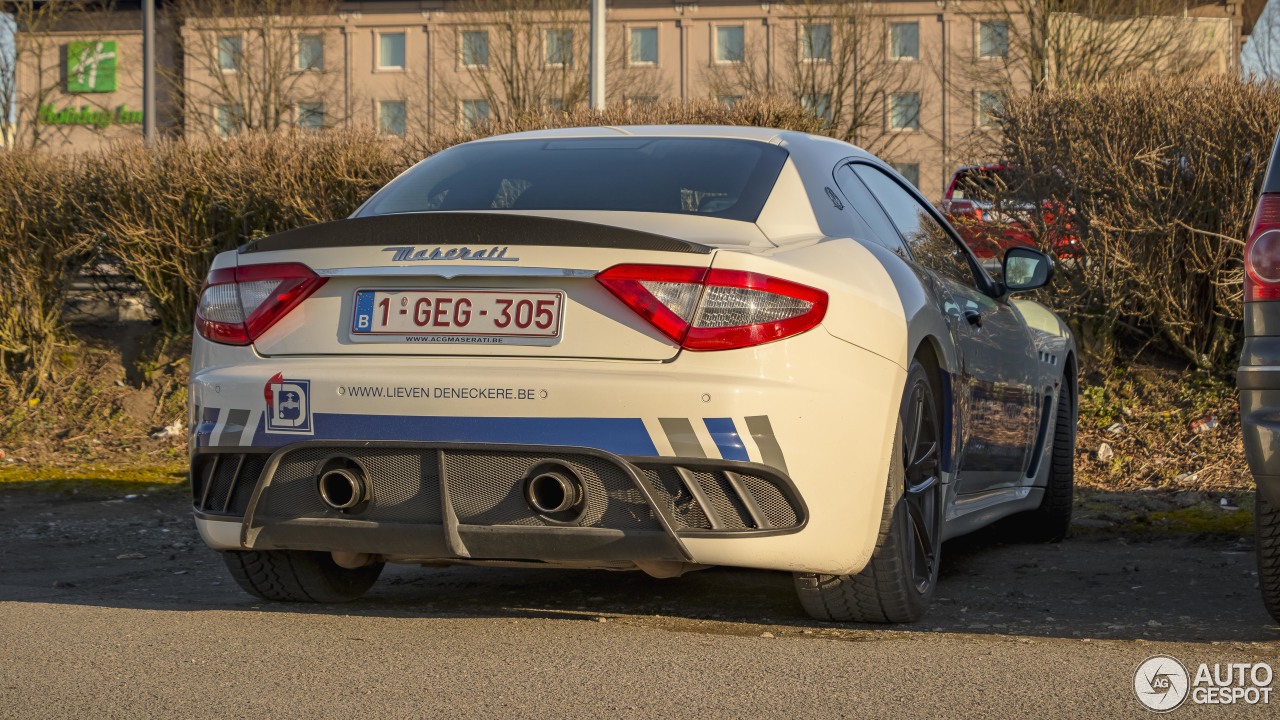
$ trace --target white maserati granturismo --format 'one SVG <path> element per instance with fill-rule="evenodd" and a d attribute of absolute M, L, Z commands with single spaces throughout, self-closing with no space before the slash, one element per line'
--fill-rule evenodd
<path fill-rule="evenodd" d="M 760 128 L 667 126 L 564 129 L 500 136 L 459 145 L 423 160 L 374 195 L 348 219 L 283 232 L 216 256 L 199 300 L 190 389 L 192 490 L 197 527 L 247 592 L 269 600 L 330 602 L 354 599 L 371 587 L 386 563 L 452 563 L 639 570 L 664 578 L 712 565 L 791 571 L 804 609 L 819 619 L 905 623 L 921 617 L 935 591 L 942 541 L 999 520 L 1029 538 L 1061 539 L 1070 521 L 1077 354 L 1068 328 L 1044 306 L 1016 296 L 1051 281 L 1053 260 L 1032 248 L 1012 248 L 999 267 L 983 268 L 936 209 L 887 165 L 859 148 L 823 137 Z"/>

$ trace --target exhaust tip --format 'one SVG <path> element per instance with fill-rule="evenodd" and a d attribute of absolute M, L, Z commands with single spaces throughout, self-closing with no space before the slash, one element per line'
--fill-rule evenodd
<path fill-rule="evenodd" d="M 525 499 L 529 506 L 540 515 L 555 521 L 562 522 L 571 521 L 581 514 L 584 505 L 585 493 L 581 480 L 569 468 L 557 465 L 534 468 L 525 484 Z"/>
<path fill-rule="evenodd" d="M 318 492 L 323 503 L 332 510 L 349 511 L 361 506 L 368 498 L 366 479 L 362 468 L 352 460 L 344 458 L 334 458 L 327 462 L 318 477 Z"/>

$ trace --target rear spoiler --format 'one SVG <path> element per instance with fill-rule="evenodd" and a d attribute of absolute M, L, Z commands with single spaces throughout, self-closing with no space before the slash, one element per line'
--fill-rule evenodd
<path fill-rule="evenodd" d="M 285 231 L 241 246 L 237 252 L 244 254 L 263 252 L 360 246 L 443 245 L 584 247 L 613 249 L 629 249 L 709 255 L 713 247 L 665 236 L 615 226 L 564 219 L 506 213 L 462 212 L 420 212 L 345 219 Z"/>

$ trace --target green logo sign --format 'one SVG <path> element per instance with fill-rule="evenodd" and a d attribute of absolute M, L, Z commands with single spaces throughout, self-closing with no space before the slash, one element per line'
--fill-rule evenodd
<path fill-rule="evenodd" d="M 63 126 L 84 125 L 96 127 L 100 129 L 115 125 L 134 125 L 143 123 L 143 111 L 128 110 L 123 104 L 113 109 L 97 109 L 83 106 L 78 109 L 68 107 L 57 111 L 53 105 L 47 104 L 40 108 L 39 120 L 42 124 Z"/>
<path fill-rule="evenodd" d="M 67 67 L 66 88 L 67 93 L 95 93 L 112 92 L 117 89 L 117 45 L 115 41 L 105 41 L 94 40 L 68 42 L 66 62 Z"/>

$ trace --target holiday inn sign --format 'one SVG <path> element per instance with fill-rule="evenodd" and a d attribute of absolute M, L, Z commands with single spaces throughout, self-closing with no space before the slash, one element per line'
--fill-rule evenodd
<path fill-rule="evenodd" d="M 128 110 L 124 105 L 111 109 L 101 109 L 88 107 L 56 109 L 50 104 L 42 105 L 39 111 L 39 122 L 48 125 L 89 125 L 100 129 L 115 125 L 141 124 L 143 120 L 143 111 Z"/>
<path fill-rule="evenodd" d="M 113 41 L 90 40 L 68 42 L 66 49 L 66 93 L 95 93 L 114 92 L 117 88 L 116 70 L 117 66 L 117 43 Z"/>
<path fill-rule="evenodd" d="M 86 40 L 69 42 L 65 47 L 65 91 L 70 94 L 109 93 L 117 91 L 117 45 L 115 41 Z M 68 107 L 58 110 L 51 103 L 40 106 L 38 116 L 41 123 L 51 125 L 83 125 L 103 128 L 113 125 L 142 124 L 143 115 L 141 111 L 129 110 L 124 104 L 111 108 L 81 106 L 77 108 Z"/>

